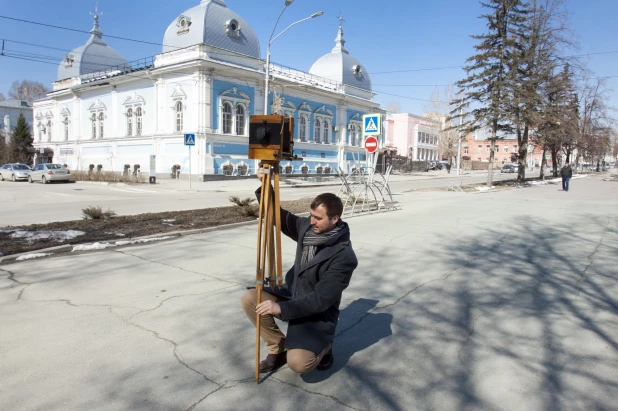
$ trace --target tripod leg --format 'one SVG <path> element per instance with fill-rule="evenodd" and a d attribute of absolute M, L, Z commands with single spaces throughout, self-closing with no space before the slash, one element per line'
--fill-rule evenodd
<path fill-rule="evenodd" d="M 262 237 L 263 231 L 267 227 L 264 220 L 267 220 L 268 208 L 270 193 L 270 176 L 268 166 L 265 166 L 265 173 L 262 179 L 261 201 L 259 207 L 258 236 L 257 256 L 256 279 L 257 305 L 261 303 L 261 294 L 263 287 L 264 276 L 265 252 L 266 242 L 263 241 L 267 235 L 267 231 Z M 255 381 L 259 384 L 260 343 L 261 325 L 261 320 L 260 315 L 256 313 L 256 336 L 255 359 Z"/>
<path fill-rule="evenodd" d="M 276 172 L 274 175 L 274 210 L 276 226 L 276 239 L 277 277 L 277 283 L 279 287 L 283 286 L 282 256 L 281 245 L 281 218 L 280 205 L 279 174 Z"/>

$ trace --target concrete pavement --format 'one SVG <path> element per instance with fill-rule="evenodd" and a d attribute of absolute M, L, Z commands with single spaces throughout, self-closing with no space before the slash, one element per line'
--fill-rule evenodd
<path fill-rule="evenodd" d="M 239 298 L 254 278 L 256 225 L 185 237 L 157 244 L 54 257 L 0 265 L 0 403 L 3 409 L 18 410 L 289 410 L 542 410 L 614 410 L 618 391 L 618 308 L 615 255 L 618 248 L 618 184 L 593 177 L 574 181 L 568 194 L 555 185 L 477 194 L 437 192 L 401 194 L 402 210 L 348 219 L 360 264 L 344 297 L 338 332 L 334 342 L 335 362 L 332 370 L 299 376 L 284 367 L 257 386 L 253 381 L 254 332 L 239 305 Z M 284 240 L 284 266 L 290 266 L 294 253 L 294 243 Z"/>

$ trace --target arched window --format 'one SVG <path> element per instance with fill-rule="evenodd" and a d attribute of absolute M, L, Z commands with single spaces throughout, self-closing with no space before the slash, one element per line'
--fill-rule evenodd
<path fill-rule="evenodd" d="M 222 108 L 222 130 L 223 134 L 231 134 L 232 122 L 232 107 L 230 103 L 226 102 L 224 102 Z"/>
<path fill-rule="evenodd" d="M 321 143 L 321 136 L 320 138 L 321 132 L 321 123 L 319 119 L 317 119 L 315 120 L 314 131 L 314 139 L 315 143 Z"/>
<path fill-rule="evenodd" d="M 142 119 L 143 111 L 141 107 L 136 108 L 136 135 L 141 137 L 142 133 L 142 129 L 143 123 Z"/>
<path fill-rule="evenodd" d="M 235 120 L 236 124 L 236 135 L 244 135 L 245 125 L 245 109 L 243 105 L 239 104 L 236 107 L 236 116 Z"/>
<path fill-rule="evenodd" d="M 181 101 L 178 101 L 175 106 L 176 110 L 176 132 L 180 132 L 183 131 L 183 106 Z"/>
<path fill-rule="evenodd" d="M 68 116 L 65 116 L 63 121 L 64 127 L 64 138 L 66 142 L 69 138 L 69 120 Z"/>
<path fill-rule="evenodd" d="M 329 123 L 326 119 L 323 124 L 323 135 L 324 143 L 329 143 Z"/>
<path fill-rule="evenodd" d="M 130 107 L 127 111 L 126 115 L 127 117 L 127 136 L 132 136 L 133 134 L 133 111 Z"/>
<path fill-rule="evenodd" d="M 96 139 L 97 129 L 97 120 L 96 113 L 93 113 L 91 117 L 92 125 L 92 138 L 95 139 Z"/>
<path fill-rule="evenodd" d="M 361 130 L 360 126 L 356 125 L 354 130 L 355 132 L 355 141 L 354 145 L 359 146 L 361 146 Z"/>
<path fill-rule="evenodd" d="M 104 112 L 100 112 L 98 118 L 99 116 L 99 138 L 104 138 L 104 119 L 105 117 Z"/>
<path fill-rule="evenodd" d="M 299 135 L 300 141 L 302 142 L 306 141 L 306 119 L 304 116 L 300 116 L 300 120 Z"/>
<path fill-rule="evenodd" d="M 47 139 L 49 143 L 52 139 L 52 124 L 51 120 L 49 120 L 47 126 L 48 130 L 48 134 Z"/>

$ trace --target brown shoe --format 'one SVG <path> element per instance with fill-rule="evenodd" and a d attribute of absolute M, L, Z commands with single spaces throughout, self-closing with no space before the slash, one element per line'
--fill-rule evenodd
<path fill-rule="evenodd" d="M 264 360 L 260 362 L 259 369 L 259 373 L 266 373 L 274 371 L 282 366 L 287 363 L 287 356 L 285 351 L 277 354 L 269 354 Z"/>

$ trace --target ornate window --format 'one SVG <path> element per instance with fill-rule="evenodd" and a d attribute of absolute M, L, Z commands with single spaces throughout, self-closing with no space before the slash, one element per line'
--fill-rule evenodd
<path fill-rule="evenodd" d="M 92 113 L 91 117 L 92 125 L 92 139 L 96 139 L 97 133 L 97 117 L 96 113 Z"/>
<path fill-rule="evenodd" d="M 315 120 L 314 131 L 314 139 L 315 143 L 321 143 L 321 123 L 319 119 L 317 119 Z"/>
<path fill-rule="evenodd" d="M 50 142 L 51 142 L 52 138 L 52 122 L 50 119 L 47 124 L 47 132 L 48 130 L 47 137 L 47 141 Z"/>
<path fill-rule="evenodd" d="M 239 104 L 236 107 L 236 114 L 235 118 L 236 128 L 236 135 L 244 135 L 245 123 L 245 110 L 243 105 Z"/>
<path fill-rule="evenodd" d="M 224 102 L 222 108 L 222 130 L 223 134 L 231 134 L 232 124 L 232 107 L 230 103 L 228 102 Z"/>
<path fill-rule="evenodd" d="M 176 114 L 176 132 L 182 132 L 183 130 L 183 105 L 181 101 L 178 101 L 175 106 Z"/>
<path fill-rule="evenodd" d="M 127 119 L 127 136 L 132 136 L 133 134 L 133 110 L 130 108 L 129 108 L 126 113 Z"/>
<path fill-rule="evenodd" d="M 105 116 L 104 112 L 100 112 L 98 116 L 99 120 L 99 138 L 104 138 L 104 124 Z"/>
<path fill-rule="evenodd" d="M 361 142 L 362 138 L 361 133 L 361 127 L 357 125 L 354 129 L 354 139 L 355 141 L 353 145 L 360 146 L 361 146 Z"/>
<path fill-rule="evenodd" d="M 142 135 L 143 123 L 142 119 L 143 121 L 142 115 L 143 117 L 143 111 L 142 107 L 138 107 L 136 110 L 136 133 L 137 137 Z"/>
<path fill-rule="evenodd" d="M 329 121 L 325 120 L 324 119 L 323 126 L 323 139 L 324 143 L 329 143 Z M 335 143 L 334 140 L 333 143 Z"/>
<path fill-rule="evenodd" d="M 299 138 L 301 142 L 305 142 L 306 140 L 306 130 L 307 122 L 306 117 L 301 115 L 300 120 L 299 134 Z"/>

